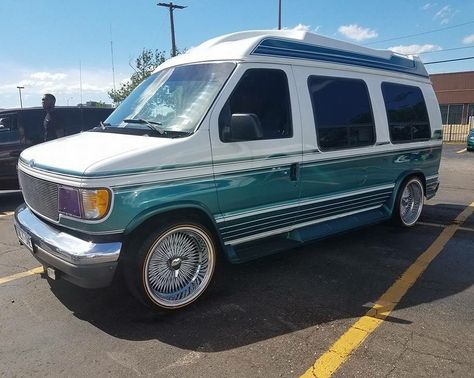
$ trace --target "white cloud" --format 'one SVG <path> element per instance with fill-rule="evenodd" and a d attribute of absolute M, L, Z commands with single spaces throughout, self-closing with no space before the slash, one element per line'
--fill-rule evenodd
<path fill-rule="evenodd" d="M 36 72 L 29 75 L 32 79 L 36 79 L 44 81 L 47 80 L 57 81 L 66 79 L 67 75 L 63 73 L 58 73 L 40 72 Z"/>
<path fill-rule="evenodd" d="M 356 24 L 352 24 L 348 25 L 343 25 L 338 28 L 338 32 L 350 39 L 355 40 L 359 42 L 369 39 L 378 37 L 378 33 L 374 30 L 368 28 L 364 28 Z"/>
<path fill-rule="evenodd" d="M 310 25 L 307 25 L 299 23 L 299 24 L 291 28 L 285 27 L 281 28 L 284 30 L 297 31 L 304 31 L 317 33 L 321 27 L 322 26 L 317 26 L 316 28 L 312 29 Z"/>
<path fill-rule="evenodd" d="M 463 39 L 463 44 L 470 44 L 474 43 L 474 34 L 470 34 L 472 35 L 469 35 L 464 38 Z"/>
<path fill-rule="evenodd" d="M 402 54 L 407 55 L 416 55 L 427 52 L 441 50 L 441 47 L 437 45 L 428 44 L 422 45 L 415 44 L 411 45 L 402 45 L 391 47 L 389 47 L 389 50 Z"/>
<path fill-rule="evenodd" d="M 442 8 L 435 14 L 434 19 L 439 19 L 441 24 L 448 24 L 456 12 L 452 9 L 450 5 L 447 5 Z"/>
<path fill-rule="evenodd" d="M 300 31 L 310 31 L 311 27 L 312 26 L 306 25 L 299 23 L 299 24 L 289 30 Z"/>
<path fill-rule="evenodd" d="M 0 77 L 0 108 L 14 107 L 18 106 L 18 91 L 17 86 L 23 86 L 22 94 L 24 106 L 41 106 L 41 96 L 45 93 L 50 93 L 54 94 L 57 100 L 57 105 L 76 104 L 81 103 L 81 91 L 80 74 L 78 69 L 66 69 L 46 71 L 36 71 L 27 67 L 23 67 L 19 69 L 13 65 L 2 65 L 1 69 L 2 73 Z M 113 88 L 111 71 L 100 69 L 87 68 L 82 70 L 82 101 L 104 101 L 110 103 L 111 99 L 107 96 L 107 91 Z M 127 75 L 117 72 L 116 76 L 117 87 Z"/>
<path fill-rule="evenodd" d="M 437 5 L 437 3 L 428 3 L 424 4 L 421 8 L 421 9 L 426 11 L 431 9 Z"/>

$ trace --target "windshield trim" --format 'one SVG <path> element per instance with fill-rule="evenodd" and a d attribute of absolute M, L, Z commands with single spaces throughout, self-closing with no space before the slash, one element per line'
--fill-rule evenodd
<path fill-rule="evenodd" d="M 204 121 L 208 115 L 211 109 L 213 109 L 214 105 L 219 97 L 223 90 L 226 86 L 229 80 L 233 75 L 235 71 L 238 64 L 234 61 L 217 61 L 211 63 L 215 63 L 224 62 L 233 63 L 234 65 L 232 69 L 227 77 L 222 84 L 220 89 L 219 89 L 211 102 L 201 118 L 193 130 L 190 134 L 191 135 L 198 131 Z M 198 64 L 198 62 L 194 63 L 192 64 Z M 183 66 L 186 65 L 190 65 L 188 64 L 184 64 Z"/>

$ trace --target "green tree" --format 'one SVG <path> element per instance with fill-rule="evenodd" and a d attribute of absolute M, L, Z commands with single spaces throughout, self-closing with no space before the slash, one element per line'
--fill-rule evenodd
<path fill-rule="evenodd" d="M 162 63 L 166 60 L 164 51 L 147 49 L 143 49 L 142 53 L 138 57 L 135 62 L 135 66 L 132 67 L 135 71 L 127 82 L 121 84 L 120 88 L 115 90 L 113 89 L 107 92 L 109 96 L 115 104 L 118 104 L 124 100 L 132 91 L 136 87 L 145 79 L 150 76 L 153 71 Z"/>

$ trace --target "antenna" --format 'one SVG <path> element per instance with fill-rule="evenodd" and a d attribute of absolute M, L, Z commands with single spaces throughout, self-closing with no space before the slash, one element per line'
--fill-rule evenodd
<path fill-rule="evenodd" d="M 112 70 L 113 82 L 113 86 L 114 92 L 116 89 L 115 77 L 114 58 L 113 44 L 112 33 L 112 28 L 110 23 L 110 42 L 111 56 Z"/>
<path fill-rule="evenodd" d="M 79 63 L 80 83 L 80 94 L 81 106 L 83 105 L 83 101 L 82 84 L 82 64 L 80 59 Z"/>

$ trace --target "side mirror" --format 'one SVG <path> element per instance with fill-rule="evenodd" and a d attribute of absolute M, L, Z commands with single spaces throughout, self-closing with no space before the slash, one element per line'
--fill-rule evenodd
<path fill-rule="evenodd" d="M 259 118 L 256 114 L 250 113 L 236 113 L 231 116 L 230 132 L 230 136 L 229 141 L 248 141 L 262 139 L 263 135 Z"/>

